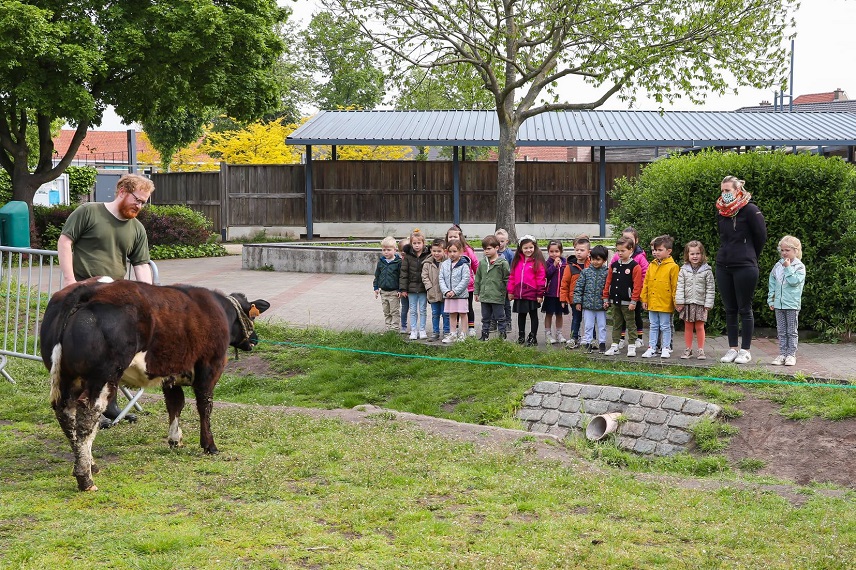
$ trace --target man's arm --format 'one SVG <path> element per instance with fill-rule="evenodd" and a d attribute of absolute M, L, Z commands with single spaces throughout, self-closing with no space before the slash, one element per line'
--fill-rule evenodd
<path fill-rule="evenodd" d="M 63 276 L 64 286 L 67 286 L 77 282 L 74 276 L 73 265 L 72 240 L 67 235 L 63 234 L 58 239 L 57 246 L 60 270 Z"/>
<path fill-rule="evenodd" d="M 133 266 L 136 281 L 145 283 L 152 284 L 153 280 L 152 272 L 151 267 L 148 263 L 144 264 Z"/>

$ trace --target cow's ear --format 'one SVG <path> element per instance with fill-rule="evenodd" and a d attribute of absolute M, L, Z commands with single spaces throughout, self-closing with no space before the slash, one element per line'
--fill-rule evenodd
<path fill-rule="evenodd" d="M 263 313 L 270 308 L 270 303 L 262 299 L 258 299 L 249 303 L 254 306 L 255 306 L 259 313 Z"/>

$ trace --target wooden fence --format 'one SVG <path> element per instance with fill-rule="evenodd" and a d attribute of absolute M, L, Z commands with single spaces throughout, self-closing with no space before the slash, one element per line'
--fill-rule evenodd
<path fill-rule="evenodd" d="M 313 166 L 313 217 L 315 222 L 445 222 L 452 219 L 453 165 L 450 161 L 314 161 Z M 305 205 L 305 177 L 303 165 L 223 165 L 218 173 L 165 173 L 152 175 L 156 190 L 151 200 L 156 204 L 184 204 L 208 216 L 217 229 L 239 226 L 306 226 Z M 598 223 L 598 163 L 518 162 L 516 166 L 516 206 L 518 223 Z M 490 223 L 495 221 L 497 170 L 496 162 L 460 162 L 460 211 L 462 223 Z M 615 180 L 623 176 L 634 177 L 640 173 L 641 163 L 606 163 L 607 192 L 613 188 Z M 613 202 L 608 197 L 607 209 Z"/>

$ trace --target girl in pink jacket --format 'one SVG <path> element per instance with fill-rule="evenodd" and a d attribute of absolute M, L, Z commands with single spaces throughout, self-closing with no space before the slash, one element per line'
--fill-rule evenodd
<path fill-rule="evenodd" d="M 525 235 L 520 239 L 518 248 L 512 261 L 507 289 L 510 299 L 513 303 L 512 311 L 518 314 L 518 344 L 527 344 L 527 346 L 536 346 L 539 320 L 538 311 L 545 295 L 546 279 L 545 259 L 534 237 L 530 235 Z M 525 332 L 527 314 L 530 321 L 531 331 L 527 338 Z"/>

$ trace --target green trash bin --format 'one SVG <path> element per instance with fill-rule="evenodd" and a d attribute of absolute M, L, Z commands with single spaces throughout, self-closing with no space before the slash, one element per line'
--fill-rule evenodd
<path fill-rule="evenodd" d="M 30 248 L 30 236 L 29 209 L 27 203 L 22 201 L 10 201 L 0 209 L 0 245 L 13 247 Z"/>

